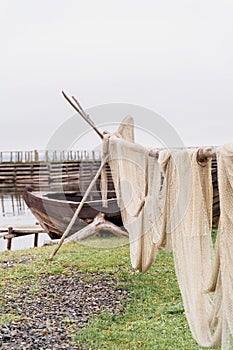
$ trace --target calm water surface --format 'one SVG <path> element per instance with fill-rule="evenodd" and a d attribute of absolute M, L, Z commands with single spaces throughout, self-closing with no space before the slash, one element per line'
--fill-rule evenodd
<path fill-rule="evenodd" d="M 18 193 L 5 193 L 1 192 L 0 195 L 0 227 L 12 225 L 12 226 L 17 225 L 21 225 L 25 226 L 29 225 L 33 225 L 36 223 L 36 219 L 31 213 L 24 202 L 22 194 Z M 33 247 L 34 239 L 34 235 L 30 235 L 18 238 L 12 239 L 12 250 L 16 250 Z M 38 245 L 41 246 L 44 242 L 44 241 L 49 239 L 49 235 L 41 233 L 43 234 L 39 234 L 39 240 Z M 7 241 L 0 237 L 0 251 L 6 250 Z"/>

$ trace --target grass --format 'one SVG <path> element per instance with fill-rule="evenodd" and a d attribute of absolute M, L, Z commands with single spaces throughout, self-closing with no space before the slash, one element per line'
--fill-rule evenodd
<path fill-rule="evenodd" d="M 174 271 L 172 254 L 160 253 L 156 261 L 148 272 L 144 274 L 135 271 L 131 268 L 129 256 L 129 247 L 124 240 L 120 241 L 116 238 L 109 239 L 105 237 L 100 244 L 101 238 L 93 238 L 84 245 L 73 243 L 64 245 L 52 261 L 48 259 L 53 247 L 46 247 L 14 252 L 5 252 L 0 254 L 0 261 L 8 261 L 12 262 L 12 267 L 6 268 L 0 267 L 0 286 L 1 290 L 0 301 L 0 325 L 22 320 L 24 316 L 9 308 L 7 315 L 2 313 L 1 309 L 7 297 L 17 297 L 17 294 L 30 277 L 30 294 L 40 293 L 40 278 L 43 273 L 56 274 L 68 274 L 71 267 L 83 273 L 87 281 L 92 277 L 88 273 L 99 272 L 106 276 L 117 280 L 117 287 L 122 287 L 128 291 L 128 297 L 124 305 L 122 314 L 115 315 L 105 312 L 91 318 L 85 329 L 78 329 L 66 319 L 64 324 L 68 325 L 73 338 L 73 344 L 82 344 L 89 350 L 100 349 L 119 350 L 123 349 L 194 350 L 201 349 L 193 339 L 186 321 L 181 298 Z M 18 263 L 29 259 L 29 263 Z M 113 248 L 105 248 L 112 244 Z"/>

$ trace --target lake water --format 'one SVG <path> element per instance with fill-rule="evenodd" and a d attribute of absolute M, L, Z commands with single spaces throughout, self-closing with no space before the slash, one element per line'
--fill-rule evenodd
<path fill-rule="evenodd" d="M 0 227 L 7 226 L 22 225 L 24 226 L 33 225 L 36 223 L 36 219 L 27 207 L 23 199 L 22 194 L 18 193 L 6 193 L 0 192 Z M 34 235 L 30 235 L 22 237 L 12 239 L 12 250 L 16 250 L 33 247 L 34 241 Z M 49 239 L 49 235 L 42 233 L 39 236 L 38 244 L 39 246 L 43 245 L 44 241 Z M 0 251 L 6 251 L 7 241 L 0 237 Z"/>

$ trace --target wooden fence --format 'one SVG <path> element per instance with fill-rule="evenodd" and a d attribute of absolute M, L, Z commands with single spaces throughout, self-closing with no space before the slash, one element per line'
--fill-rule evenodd
<path fill-rule="evenodd" d="M 0 151 L 0 163 L 19 163 L 42 162 L 54 162 L 61 161 L 94 160 L 100 160 L 101 155 L 101 151 L 71 150 L 46 150 L 42 151 L 35 150 L 31 151 Z"/>
<path fill-rule="evenodd" d="M 98 151 L 81 151 L 71 150 L 67 151 L 49 150 L 41 151 L 36 150 L 32 151 L 8 151 L 0 152 L 0 190 L 13 190 L 22 191 L 27 186 L 32 186 L 34 190 L 56 189 L 63 184 L 63 189 L 71 189 L 77 187 L 77 184 L 81 177 L 87 180 L 91 178 L 93 173 L 97 170 L 101 160 L 101 153 Z"/>
<path fill-rule="evenodd" d="M 22 191 L 27 186 L 32 186 L 34 190 L 59 189 L 62 185 L 64 190 L 72 190 L 77 187 L 78 182 L 82 182 L 82 184 L 89 183 L 91 178 L 94 176 L 100 165 L 100 160 L 93 161 L 87 160 L 85 161 L 74 161 L 50 162 L 32 163 L 34 162 L 26 163 L 0 163 L 0 190 L 15 190 Z"/>

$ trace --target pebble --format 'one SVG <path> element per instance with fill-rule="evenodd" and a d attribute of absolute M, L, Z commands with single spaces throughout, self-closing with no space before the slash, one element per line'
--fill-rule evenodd
<path fill-rule="evenodd" d="M 13 322 L 0 328 L 0 349 L 9 350 L 29 350 L 33 349 L 46 350 L 66 349 L 71 350 L 87 350 L 83 347 L 71 345 L 72 338 L 69 332 L 70 328 L 75 329 L 75 332 L 81 331 L 88 323 L 90 316 L 106 311 L 116 314 L 122 313 L 123 308 L 123 304 L 127 297 L 127 292 L 121 288 L 116 288 L 116 281 L 100 274 L 94 273 L 84 276 L 81 272 L 70 269 L 69 273 L 56 275 L 42 275 L 39 285 L 39 291 L 33 294 L 33 285 L 29 279 L 27 285 L 19 290 L 17 298 L 12 298 L 10 294 L 6 294 L 6 299 L 4 303 L 0 308 L 0 313 L 16 312 L 20 311 L 22 318 L 17 322 Z M 88 277 L 88 282 L 85 281 L 85 277 Z M 90 277 L 94 280 L 90 283 Z"/>

